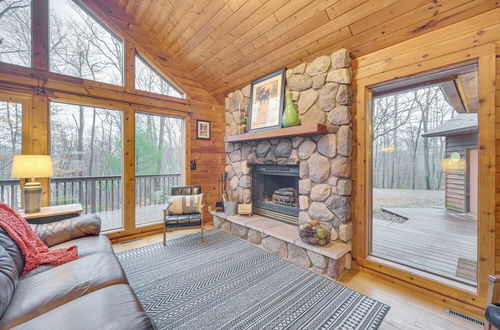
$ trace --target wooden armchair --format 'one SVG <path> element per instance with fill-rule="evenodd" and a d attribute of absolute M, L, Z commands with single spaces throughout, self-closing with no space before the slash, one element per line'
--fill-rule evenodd
<path fill-rule="evenodd" d="M 487 301 L 487 305 L 485 315 L 485 329 L 492 330 L 500 328 L 500 275 L 488 275 L 489 284 L 488 293 L 486 303 Z"/>
<path fill-rule="evenodd" d="M 169 229 L 180 228 L 188 228 L 190 227 L 197 228 L 199 227 L 201 231 L 201 239 L 203 242 L 203 209 L 204 205 L 202 205 L 199 213 L 172 214 L 172 212 L 168 209 L 173 205 L 169 202 L 167 202 L 167 207 L 163 211 L 164 215 L 163 238 L 163 245 L 166 246 L 166 232 L 167 228 Z M 193 185 L 189 186 L 184 186 L 172 187 L 171 190 L 170 196 L 176 196 L 197 195 L 201 194 L 201 186 L 197 185 Z"/>

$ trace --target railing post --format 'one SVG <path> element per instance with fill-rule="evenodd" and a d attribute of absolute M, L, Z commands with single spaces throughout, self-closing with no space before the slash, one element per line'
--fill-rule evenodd
<path fill-rule="evenodd" d="M 90 195 L 91 203 L 91 213 L 96 213 L 96 180 L 92 180 L 91 183 L 91 197 Z"/>

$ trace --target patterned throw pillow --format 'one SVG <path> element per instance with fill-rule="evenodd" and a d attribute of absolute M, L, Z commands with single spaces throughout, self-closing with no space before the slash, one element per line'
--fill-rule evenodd
<path fill-rule="evenodd" d="M 197 195 L 186 195 L 170 196 L 168 199 L 170 205 L 168 209 L 169 213 L 175 215 L 190 214 L 197 213 L 201 213 L 201 209 L 203 194 Z"/>

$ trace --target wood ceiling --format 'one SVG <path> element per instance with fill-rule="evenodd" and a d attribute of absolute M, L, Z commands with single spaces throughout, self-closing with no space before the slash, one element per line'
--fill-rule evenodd
<path fill-rule="evenodd" d="M 170 66 L 187 72 L 210 93 L 221 100 L 225 94 L 248 83 L 252 80 L 283 67 L 292 67 L 321 55 L 328 54 L 342 47 L 349 49 L 355 58 L 413 37 L 460 21 L 500 6 L 500 1 L 495 0 L 293 0 L 92 0 L 108 14 L 119 17 L 131 33 L 143 36 L 138 42 L 146 49 L 150 48 Z"/>

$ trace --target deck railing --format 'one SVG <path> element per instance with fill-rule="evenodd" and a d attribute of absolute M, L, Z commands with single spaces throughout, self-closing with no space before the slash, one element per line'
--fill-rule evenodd
<path fill-rule="evenodd" d="M 59 177 L 51 178 L 50 185 L 50 204 L 55 205 L 77 203 L 81 203 L 85 213 L 93 213 L 107 211 L 117 210 L 121 208 L 123 190 L 121 176 L 115 176 Z M 135 185 L 136 205 L 141 206 L 147 206 L 165 203 L 165 197 L 168 193 L 171 186 L 180 185 L 181 174 L 163 174 L 137 175 L 135 178 Z M 0 180 L 0 199 L 6 203 L 19 209 L 21 203 L 20 193 L 19 180 Z"/>

